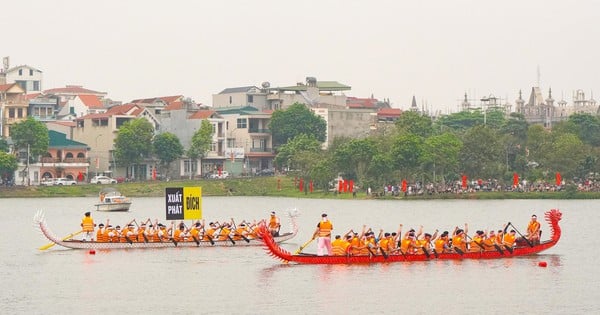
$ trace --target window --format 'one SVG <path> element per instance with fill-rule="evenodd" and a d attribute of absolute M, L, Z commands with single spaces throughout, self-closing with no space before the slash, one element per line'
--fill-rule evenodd
<path fill-rule="evenodd" d="M 32 76 L 33 76 L 33 71 L 31 68 L 29 71 L 29 75 Z"/>
<path fill-rule="evenodd" d="M 40 81 L 33 81 L 33 91 L 38 91 L 42 90 L 40 88 Z"/>
<path fill-rule="evenodd" d="M 235 138 L 230 138 L 228 139 L 227 140 L 227 146 L 228 148 L 232 148 L 235 147 Z"/>
<path fill-rule="evenodd" d="M 20 75 L 21 77 L 23 72 L 22 69 L 19 69 L 18 73 L 19 77 Z"/>
<path fill-rule="evenodd" d="M 217 144 L 216 142 L 212 142 L 211 145 L 211 147 L 210 151 L 216 152 L 217 150 Z"/>
<path fill-rule="evenodd" d="M 237 121 L 237 128 L 245 128 L 243 129 L 247 128 L 247 119 L 245 118 L 238 118 Z"/>
<path fill-rule="evenodd" d="M 13 108 L 9 108 L 9 111 L 8 118 L 15 118 L 15 109 Z"/>
<path fill-rule="evenodd" d="M 24 117 L 23 113 L 23 109 L 22 108 L 18 108 L 17 111 L 17 118 L 22 118 Z"/>
<path fill-rule="evenodd" d="M 189 174 L 191 172 L 196 173 L 197 169 L 197 163 L 191 160 L 184 160 L 184 172 L 185 174 Z"/>
<path fill-rule="evenodd" d="M 247 103 L 253 103 L 253 95 L 247 95 Z"/>

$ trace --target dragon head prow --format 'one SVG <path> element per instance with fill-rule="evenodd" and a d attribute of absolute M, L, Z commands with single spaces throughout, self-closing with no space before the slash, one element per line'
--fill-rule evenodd
<path fill-rule="evenodd" d="M 560 221 L 562 217 L 562 214 L 560 210 L 558 209 L 551 209 L 545 213 L 546 219 L 552 221 Z"/>

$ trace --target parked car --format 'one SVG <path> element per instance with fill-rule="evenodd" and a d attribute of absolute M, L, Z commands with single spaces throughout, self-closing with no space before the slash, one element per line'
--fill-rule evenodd
<path fill-rule="evenodd" d="M 274 174 L 274 170 L 272 169 L 270 169 L 266 168 L 268 169 L 264 169 L 257 171 L 256 175 L 259 176 L 273 176 Z"/>
<path fill-rule="evenodd" d="M 40 185 L 47 186 L 53 186 L 54 184 L 54 179 L 52 178 L 43 178 L 40 183 Z"/>
<path fill-rule="evenodd" d="M 94 176 L 90 181 L 91 184 L 117 184 L 117 180 L 114 179 L 107 176 Z"/>
<path fill-rule="evenodd" d="M 224 179 L 229 177 L 229 173 L 226 171 L 221 171 L 220 176 L 219 173 L 212 173 L 210 176 L 211 179 Z"/>
<path fill-rule="evenodd" d="M 54 181 L 54 185 L 60 185 L 58 186 L 65 185 L 75 185 L 77 184 L 75 180 L 67 178 L 56 178 Z"/>

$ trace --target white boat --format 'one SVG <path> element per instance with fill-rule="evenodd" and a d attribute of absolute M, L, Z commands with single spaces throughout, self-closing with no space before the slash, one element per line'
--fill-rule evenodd
<path fill-rule="evenodd" d="M 97 211 L 129 211 L 131 200 L 122 195 L 119 191 L 113 188 L 105 188 L 100 191 L 99 196 L 100 202 L 95 205 Z"/>

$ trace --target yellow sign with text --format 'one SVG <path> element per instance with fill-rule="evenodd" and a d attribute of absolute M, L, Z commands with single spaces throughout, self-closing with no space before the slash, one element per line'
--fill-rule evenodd
<path fill-rule="evenodd" d="M 202 191 L 201 187 L 180 187 L 176 188 L 166 188 L 166 220 L 179 220 L 198 219 L 202 219 Z"/>

